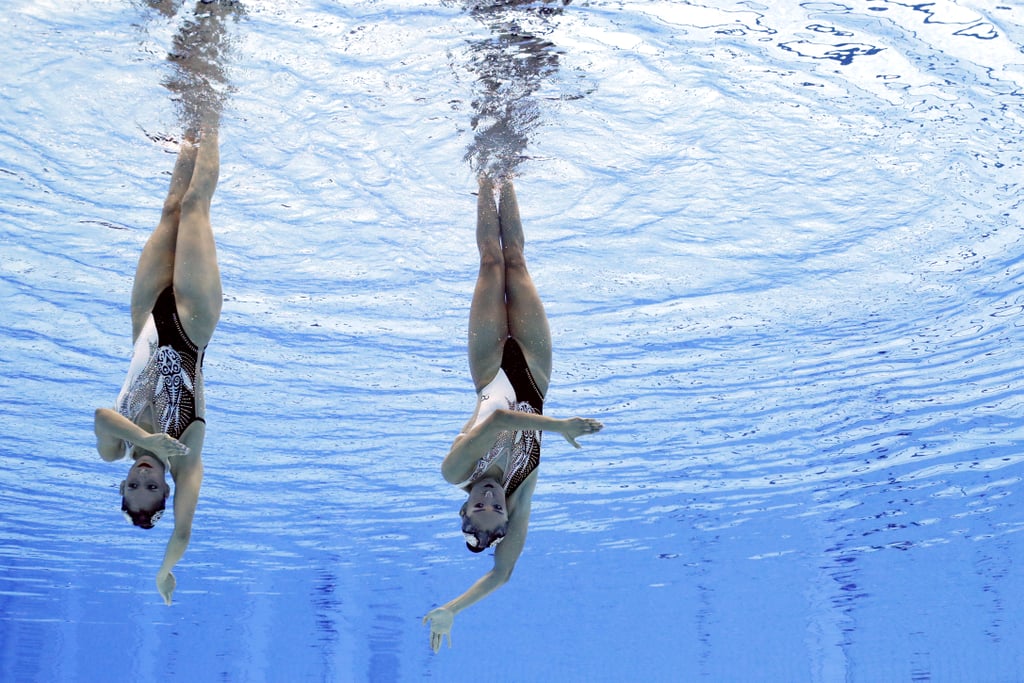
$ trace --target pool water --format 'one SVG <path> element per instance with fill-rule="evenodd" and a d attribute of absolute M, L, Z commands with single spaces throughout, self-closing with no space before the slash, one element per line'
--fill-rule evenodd
<path fill-rule="evenodd" d="M 1024 681 L 1024 568 L 1022 330 L 1024 324 L 1023 9 L 1013 2 L 611 2 L 244 2 L 225 39 L 220 182 L 212 211 L 225 294 L 224 313 L 205 360 L 208 429 L 202 494 L 172 607 L 163 604 L 153 582 L 171 524 L 144 533 L 122 522 L 116 499 L 124 467 L 95 457 L 93 409 L 113 404 L 130 355 L 129 298 L 136 258 L 159 216 L 181 128 L 166 55 L 194 5 L 166 1 L 9 0 L 0 10 L 0 327 L 0 680 L 7 681 L 500 681 Z M 515 174 L 531 272 L 548 309 L 555 352 L 546 414 L 595 416 L 607 426 L 578 450 L 548 434 L 526 547 L 508 586 L 456 617 L 452 648 L 433 654 L 422 615 L 465 590 L 491 563 L 464 551 L 458 524 L 459 492 L 440 477 L 440 461 L 474 405 L 464 342 L 475 271 L 475 173 L 485 167 Z"/>

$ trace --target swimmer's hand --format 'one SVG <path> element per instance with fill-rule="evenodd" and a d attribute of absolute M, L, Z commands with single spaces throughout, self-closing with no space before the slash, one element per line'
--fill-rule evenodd
<path fill-rule="evenodd" d="M 430 622 L 431 632 L 431 647 L 434 653 L 438 652 L 446 636 L 447 636 L 449 650 L 452 646 L 451 635 L 451 630 L 455 614 L 445 607 L 439 607 L 428 613 L 423 619 L 424 624 Z"/>
<path fill-rule="evenodd" d="M 165 433 L 152 434 L 138 441 L 138 445 L 154 454 L 161 459 L 165 461 L 172 457 L 185 456 L 189 454 L 189 448 L 176 439 Z"/>
<path fill-rule="evenodd" d="M 161 571 L 157 576 L 156 581 L 158 590 L 163 598 L 166 605 L 170 606 L 172 603 L 172 596 L 176 586 L 176 580 L 173 574 L 169 571 L 165 573 Z"/>
<path fill-rule="evenodd" d="M 580 436 L 596 433 L 603 428 L 603 424 L 595 419 L 587 418 L 573 417 L 561 421 L 561 429 L 559 430 L 567 441 L 577 449 L 582 447 L 577 443 L 576 438 Z"/>

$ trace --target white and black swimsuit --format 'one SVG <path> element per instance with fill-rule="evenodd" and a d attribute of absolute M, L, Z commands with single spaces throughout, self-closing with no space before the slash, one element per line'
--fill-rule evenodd
<path fill-rule="evenodd" d="M 515 339 L 509 338 L 505 342 L 500 369 L 494 379 L 479 392 L 477 414 L 473 427 L 498 409 L 514 410 L 542 415 L 543 398 L 530 371 L 521 347 Z M 510 496 L 540 464 L 541 432 L 533 430 L 501 432 L 489 452 L 479 460 L 468 479 L 457 485 L 467 490 L 482 476 L 495 461 L 504 458 L 504 477 L 502 483 L 506 496 Z"/>
<path fill-rule="evenodd" d="M 200 349 L 187 337 L 177 311 L 172 287 L 167 287 L 157 299 L 152 311 L 135 343 L 128 373 L 116 403 L 116 411 L 134 423 L 145 409 L 152 407 L 153 427 L 177 439 L 195 421 L 205 421 L 203 416 L 197 414 L 197 404 L 201 404 L 203 396 L 202 365 L 205 348 Z M 135 445 L 125 441 L 125 455 L 131 457 Z"/>

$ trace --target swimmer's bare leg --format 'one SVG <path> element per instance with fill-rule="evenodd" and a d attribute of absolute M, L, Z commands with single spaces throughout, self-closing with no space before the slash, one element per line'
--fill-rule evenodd
<path fill-rule="evenodd" d="M 218 123 L 214 117 L 202 125 L 194 171 L 181 203 L 181 213 L 176 245 L 173 280 L 178 310 L 186 333 L 195 344 L 202 347 L 208 343 L 219 320 L 223 301 L 222 288 L 210 215 L 210 207 L 219 176 L 219 142 Z"/>
<path fill-rule="evenodd" d="M 541 393 L 546 394 L 552 367 L 552 345 L 549 325 L 543 303 L 528 271 L 524 251 L 524 235 L 515 192 L 512 182 L 509 178 L 502 183 L 499 206 L 499 214 L 504 260 L 509 332 L 519 343 Z"/>
<path fill-rule="evenodd" d="M 175 253 L 182 200 L 191 180 L 196 160 L 196 150 L 193 137 L 187 135 L 182 138 L 168 193 L 164 203 L 159 223 L 144 247 L 137 266 L 131 300 L 131 311 L 133 327 L 133 340 L 138 336 L 159 295 L 173 280 Z"/>
<path fill-rule="evenodd" d="M 477 392 L 487 385 L 497 373 L 500 366 L 504 343 L 509 333 L 505 301 L 505 269 L 500 238 L 500 225 L 494 197 L 493 183 L 490 179 L 482 176 L 479 182 L 476 237 L 480 258 L 479 270 L 470 311 L 469 322 L 468 350 L 470 370 Z"/>

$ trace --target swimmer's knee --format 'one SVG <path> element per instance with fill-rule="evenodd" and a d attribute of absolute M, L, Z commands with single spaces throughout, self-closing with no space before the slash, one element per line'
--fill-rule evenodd
<path fill-rule="evenodd" d="M 505 262 L 505 256 L 498 246 L 493 247 L 483 246 L 480 250 L 480 271 L 491 269 L 504 269 L 506 265 Z"/>

